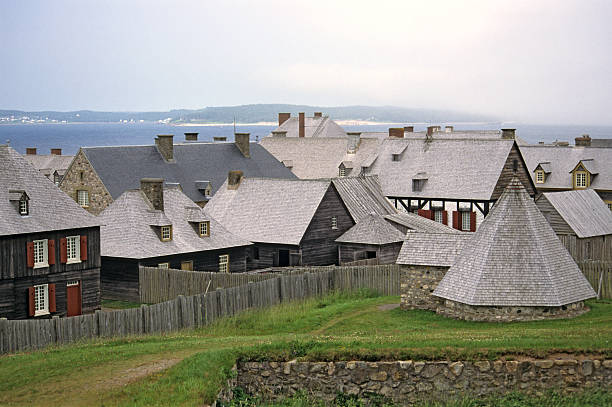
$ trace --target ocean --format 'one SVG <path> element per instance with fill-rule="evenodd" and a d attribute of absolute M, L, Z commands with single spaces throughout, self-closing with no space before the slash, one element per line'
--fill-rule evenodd
<path fill-rule="evenodd" d="M 66 124 L 0 124 L 0 144 L 8 143 L 20 153 L 25 153 L 26 147 L 36 147 L 39 154 L 48 154 L 51 148 L 61 148 L 64 154 L 75 154 L 81 146 L 150 145 L 154 143 L 154 137 L 158 134 L 175 134 L 177 142 L 184 140 L 183 132 L 199 132 L 199 141 L 212 141 L 214 136 L 225 136 L 229 141 L 233 140 L 234 125 L 195 126 L 182 126 L 154 123 L 70 123 Z M 531 143 L 536 143 L 540 141 L 551 142 L 556 140 L 573 142 L 574 138 L 587 133 L 593 138 L 612 138 L 612 126 L 545 125 L 535 125 L 511 123 L 448 123 L 458 129 L 499 129 L 503 127 L 517 128 L 517 136 Z M 259 125 L 236 125 L 236 132 L 246 132 L 251 134 L 251 140 L 259 140 L 269 134 L 277 126 Z M 390 127 L 400 127 L 402 124 L 379 124 L 375 125 L 354 125 L 342 126 L 348 131 L 386 131 Z M 415 131 L 424 130 L 428 124 L 415 124 Z"/>

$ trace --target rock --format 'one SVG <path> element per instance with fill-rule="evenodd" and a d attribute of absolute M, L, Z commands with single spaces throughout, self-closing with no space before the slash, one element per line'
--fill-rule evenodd
<path fill-rule="evenodd" d="M 346 363 L 346 368 L 350 370 L 354 370 L 356 368 L 357 364 L 358 363 L 354 361 L 350 361 Z"/>
<path fill-rule="evenodd" d="M 449 370 L 456 376 L 462 375 L 461 374 L 463 370 L 464 366 L 465 365 L 461 362 L 454 362 L 449 365 Z"/>
<path fill-rule="evenodd" d="M 554 363 L 552 360 L 536 360 L 534 363 L 535 366 L 542 369 L 549 369 L 553 367 Z"/>
<path fill-rule="evenodd" d="M 279 367 L 279 364 L 276 362 L 270 362 L 269 364 L 270 368 L 275 369 Z"/>
<path fill-rule="evenodd" d="M 477 361 L 473 363 L 479 370 L 481 372 L 485 372 L 489 370 L 491 366 L 489 361 Z"/>
<path fill-rule="evenodd" d="M 425 363 L 423 362 L 415 362 L 414 365 L 415 373 L 418 374 L 422 371 L 425 366 Z"/>
<path fill-rule="evenodd" d="M 410 361 L 399 361 L 399 367 L 402 369 L 409 369 L 412 365 L 413 364 L 412 360 L 408 360 Z"/>
<path fill-rule="evenodd" d="M 608 369 L 612 369 L 612 360 L 606 360 L 602 362 L 603 367 Z"/>
<path fill-rule="evenodd" d="M 327 373 L 330 377 L 331 376 L 334 374 L 335 370 L 335 366 L 333 362 L 329 362 L 328 364 Z"/>
<path fill-rule="evenodd" d="M 582 373 L 586 376 L 588 376 L 592 374 L 593 372 L 593 361 L 589 360 L 584 360 L 582 363 Z"/>
<path fill-rule="evenodd" d="M 260 373 L 260 375 L 264 377 L 268 377 L 272 374 L 271 373 L 269 370 L 265 370 Z"/>
<path fill-rule="evenodd" d="M 431 384 L 426 382 L 420 382 L 416 385 L 416 389 L 421 392 L 424 392 L 432 390 L 432 388 L 433 388 Z"/>
<path fill-rule="evenodd" d="M 442 366 L 438 365 L 431 364 L 427 364 L 421 373 L 421 376 L 427 378 L 431 378 L 439 374 L 442 370 Z"/>
<path fill-rule="evenodd" d="M 599 369 L 601 365 L 601 361 L 597 360 L 594 360 L 593 363 L 595 369 Z"/>
<path fill-rule="evenodd" d="M 450 385 L 442 376 L 438 376 L 434 379 L 433 383 L 433 387 L 434 386 L 436 390 L 445 392 L 450 389 Z"/>
<path fill-rule="evenodd" d="M 575 360 L 571 360 L 557 359 L 553 362 L 558 366 L 575 366 L 579 363 Z"/>
<path fill-rule="evenodd" d="M 505 364 L 507 372 L 512 373 L 517 371 L 519 363 L 518 361 L 507 361 Z"/>
<path fill-rule="evenodd" d="M 503 362 L 498 360 L 493 363 L 493 368 L 495 371 L 496 372 L 501 372 L 503 368 Z"/>
<path fill-rule="evenodd" d="M 378 371 L 370 374 L 370 379 L 374 381 L 386 381 L 388 376 L 386 371 Z"/>

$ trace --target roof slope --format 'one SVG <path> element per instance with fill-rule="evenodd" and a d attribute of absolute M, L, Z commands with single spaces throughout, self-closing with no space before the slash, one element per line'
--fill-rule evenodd
<path fill-rule="evenodd" d="M 13 149 L 5 145 L 0 145 L 0 216 L 2 220 L 0 224 L 0 235 L 11 235 L 89 227 L 100 225 L 99 221 L 93 216 L 80 207 L 77 203 L 60 190 L 54 183 L 43 175 L 26 161 L 23 157 Z M 20 190 L 25 191 L 29 198 L 29 216 L 21 216 L 13 203 L 9 201 L 9 190 Z"/>
<path fill-rule="evenodd" d="M 401 232 L 386 221 L 384 217 L 378 214 L 372 213 L 362 218 L 353 226 L 336 240 L 335 242 L 380 245 L 394 243 L 403 241 L 404 236 Z"/>
<path fill-rule="evenodd" d="M 356 223 L 373 213 L 382 216 L 396 213 L 395 209 L 383 194 L 377 176 L 368 176 L 366 177 L 347 177 L 335 178 L 332 181 L 348 210 L 351 216 Z"/>
<path fill-rule="evenodd" d="M 594 291 L 516 176 L 505 190 L 490 213 L 485 219 L 468 244 L 463 247 L 454 263 L 436 288 L 433 294 L 443 298 L 471 305 L 500 306 L 560 306 L 594 297 Z"/>
<path fill-rule="evenodd" d="M 551 204 L 565 221 L 574 231 L 579 238 L 607 235 L 612 234 L 612 212 L 593 189 L 581 190 L 543 193 L 543 195 Z"/>
<path fill-rule="evenodd" d="M 385 217 L 388 221 L 393 222 L 406 227 L 410 229 L 409 232 L 413 231 L 416 232 L 441 233 L 461 234 L 465 233 L 449 227 L 443 224 L 423 217 L 413 213 L 398 212 L 393 214 L 387 215 Z"/>
<path fill-rule="evenodd" d="M 416 233 L 408 233 L 406 236 L 396 262 L 398 264 L 449 267 L 454 263 L 459 253 L 463 247 L 472 237 L 473 233 L 469 232 L 444 233 L 418 232 Z"/>
<path fill-rule="evenodd" d="M 208 214 L 206 210 L 198 206 L 176 187 L 164 187 L 164 211 L 153 210 L 141 190 L 131 190 L 125 192 L 98 216 L 103 225 L 101 229 L 101 255 L 106 256 L 141 259 L 183 253 L 196 252 L 248 245 L 250 242 L 229 232 L 218 222 Z M 152 225 L 160 226 L 172 224 L 172 241 L 162 242 Z M 210 237 L 200 237 L 197 232 L 196 226 L 188 220 L 206 221 L 210 221 Z"/>
<path fill-rule="evenodd" d="M 298 245 L 307 229 L 323 197 L 331 184 L 330 180 L 297 180 L 250 178 L 245 177 L 241 180 L 239 188 L 230 190 L 225 183 L 213 197 L 206 206 L 208 212 L 231 232 L 241 236 L 253 242 L 285 244 Z"/>
<path fill-rule="evenodd" d="M 530 175 L 535 183 L 535 175 L 534 171 L 539 164 L 545 162 L 550 163 L 550 172 L 546 177 L 544 184 L 535 184 L 539 188 L 552 188 L 573 189 L 572 178 L 570 173 L 578 164 L 582 160 L 594 160 L 589 164 L 597 169 L 598 174 L 591 179 L 590 189 L 612 190 L 612 164 L 612 148 L 586 147 L 569 147 L 549 146 L 531 145 L 520 147 L 521 152 L 525 160 Z"/>
<path fill-rule="evenodd" d="M 195 202 L 204 200 L 204 195 L 196 188 L 196 181 L 211 181 L 213 193 L 223 184 L 230 170 L 242 170 L 245 176 L 295 179 L 295 175 L 267 151 L 256 143 L 250 143 L 250 158 L 245 158 L 234 143 L 187 143 L 174 145 L 174 163 L 165 162 L 155 145 L 145 146 L 87 147 L 82 149 L 88 159 L 113 198 L 117 199 L 124 191 L 139 188 L 141 178 L 162 178 L 168 183 L 179 183 L 187 196 Z"/>
<path fill-rule="evenodd" d="M 27 154 L 23 156 L 32 166 L 47 175 L 51 175 L 56 170 L 62 174 L 67 170 L 74 156 L 70 155 L 61 155 L 51 154 L 47 155 L 31 154 Z"/>
<path fill-rule="evenodd" d="M 346 137 L 346 133 L 345 130 L 328 116 L 322 117 L 305 117 L 304 126 L 305 124 L 305 138 L 339 138 Z M 299 137 L 299 117 L 291 117 L 280 126 L 273 131 L 286 131 L 286 137 Z"/>
<path fill-rule="evenodd" d="M 379 149 L 378 157 L 367 173 L 377 174 L 385 196 L 402 197 L 489 200 L 493 194 L 496 185 L 514 142 L 510 139 L 484 139 L 434 138 L 431 142 L 423 139 L 403 138 L 393 139 L 389 138 L 384 140 Z M 420 191 L 413 191 L 412 177 L 418 173 L 426 173 L 428 178 Z M 393 161 L 392 154 L 401 154 L 400 161 Z"/>

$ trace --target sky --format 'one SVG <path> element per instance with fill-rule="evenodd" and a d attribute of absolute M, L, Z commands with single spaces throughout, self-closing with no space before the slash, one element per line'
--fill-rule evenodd
<path fill-rule="evenodd" d="M 325 106 L 358 105 L 391 105 L 411 108 L 446 109 L 490 115 L 512 122 L 612 125 L 612 2 L 607 0 L 453 1 L 429 0 L 327 1 L 232 1 L 78 0 L 35 1 L 1 0 L 0 5 L 0 109 L 45 110 L 161 111 L 178 108 L 195 108 L 262 103 L 283 103 Z"/>

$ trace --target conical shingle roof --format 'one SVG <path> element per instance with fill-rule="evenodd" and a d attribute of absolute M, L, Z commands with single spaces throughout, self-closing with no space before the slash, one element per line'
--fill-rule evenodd
<path fill-rule="evenodd" d="M 594 291 L 531 198 L 519 180 L 515 177 L 503 193 L 488 216 L 480 226 L 469 243 L 464 246 L 456 260 L 432 294 L 439 297 L 470 305 L 497 306 L 561 306 L 597 296 Z"/>

